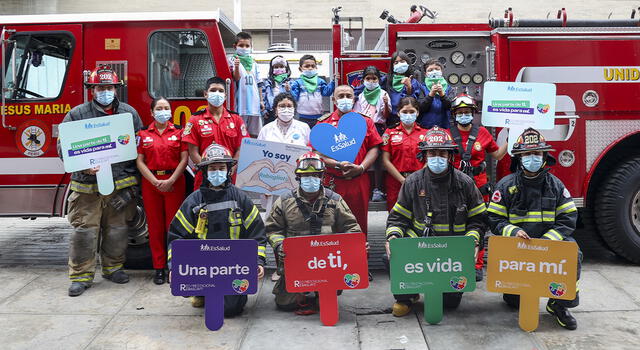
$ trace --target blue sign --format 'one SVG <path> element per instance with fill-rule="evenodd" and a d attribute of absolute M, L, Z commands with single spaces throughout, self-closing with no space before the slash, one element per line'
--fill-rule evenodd
<path fill-rule="evenodd" d="M 311 129 L 310 140 L 313 147 L 321 153 L 338 161 L 347 161 L 353 163 L 360 149 L 366 135 L 366 122 L 362 114 L 351 112 L 342 116 L 339 121 L 337 127 L 327 123 L 322 123 L 318 124 Z"/>
<path fill-rule="evenodd" d="M 554 129 L 556 94 L 556 88 L 554 84 L 544 83 L 489 82 L 484 83 L 482 119 L 482 125 L 492 127 L 506 127 L 516 129 L 524 129 L 531 127 L 539 130 Z"/>
<path fill-rule="evenodd" d="M 245 295 L 257 293 L 258 278 L 257 251 L 257 240 L 203 240 L 197 239 L 189 240 L 182 239 L 171 242 L 171 291 L 174 296 L 205 296 L 205 324 L 209 330 L 217 330 L 221 328 L 224 322 L 224 295 Z"/>

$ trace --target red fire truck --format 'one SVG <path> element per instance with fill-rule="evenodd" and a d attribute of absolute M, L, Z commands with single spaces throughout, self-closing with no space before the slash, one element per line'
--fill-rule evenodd
<path fill-rule="evenodd" d="M 0 216 L 47 217 L 64 215 L 69 175 L 65 173 L 56 151 L 57 126 L 69 109 L 91 98 L 82 83 L 88 72 L 100 64 L 110 65 L 126 84 L 116 92 L 121 100 L 130 104 L 137 110 L 146 125 L 152 121 L 149 106 L 153 97 L 164 96 L 171 101 L 174 112 L 174 122 L 183 125 L 197 109 L 207 106 L 202 93 L 206 80 L 215 74 L 226 79 L 229 86 L 231 77 L 224 50 L 230 48 L 239 29 L 219 11 L 195 12 L 83 14 L 67 15 L 0 16 L 2 61 L 2 94 L 0 140 Z M 146 264 L 149 256 L 143 210 L 139 210 L 139 217 L 131 219 L 132 232 L 128 260 L 130 266 Z"/>
<path fill-rule="evenodd" d="M 334 17 L 333 34 L 334 69 L 338 70 L 343 80 L 355 86 L 359 85 L 363 68 L 372 64 L 384 72 L 389 72 L 390 56 L 397 51 L 406 51 L 417 71 L 423 70 L 422 64 L 431 58 L 436 58 L 445 66 L 444 75 L 456 93 L 467 92 L 482 103 L 482 88 L 485 81 L 543 82 L 557 84 L 555 129 L 543 133 L 558 151 L 553 153 L 559 163 L 551 171 L 565 183 L 579 207 L 582 221 L 586 227 L 596 230 L 614 252 L 636 263 L 640 263 L 640 63 L 640 22 L 633 11 L 630 20 L 569 20 L 565 9 L 559 10 L 557 18 L 538 20 L 516 19 L 510 9 L 505 12 L 505 18 L 491 19 L 489 24 L 421 24 L 399 23 L 388 24 L 374 51 L 349 51 L 343 40 L 348 34 L 340 23 L 348 18 Z M 509 160 L 502 160 L 497 167 L 498 178 L 507 171 Z"/>

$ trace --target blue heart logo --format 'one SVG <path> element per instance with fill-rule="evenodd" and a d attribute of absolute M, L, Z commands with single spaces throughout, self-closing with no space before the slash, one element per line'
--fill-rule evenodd
<path fill-rule="evenodd" d="M 343 161 L 354 162 L 364 140 L 366 133 L 366 122 L 363 116 L 353 111 L 342 116 L 339 121 L 337 127 L 327 123 L 318 124 L 311 129 L 310 140 L 313 147 L 320 152 L 325 155 L 339 161 Z"/>

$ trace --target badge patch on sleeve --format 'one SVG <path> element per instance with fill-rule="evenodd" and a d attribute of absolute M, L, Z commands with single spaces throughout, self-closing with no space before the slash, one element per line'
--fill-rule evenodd
<path fill-rule="evenodd" d="M 183 136 L 189 135 L 191 132 L 191 131 L 193 124 L 190 122 L 188 122 L 185 126 L 185 128 L 183 132 Z"/>
<path fill-rule="evenodd" d="M 502 198 L 501 192 L 498 190 L 496 190 L 493 194 L 491 200 L 494 202 L 500 202 Z"/>
<path fill-rule="evenodd" d="M 566 198 L 571 198 L 571 195 L 567 188 L 565 187 L 563 191 L 563 196 Z"/>
<path fill-rule="evenodd" d="M 247 131 L 246 126 L 247 125 L 243 124 L 241 126 L 241 132 L 242 136 L 246 136 L 247 135 Z"/>

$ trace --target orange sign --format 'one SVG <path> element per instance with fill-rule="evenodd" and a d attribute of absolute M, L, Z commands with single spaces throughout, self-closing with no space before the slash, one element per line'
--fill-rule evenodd
<path fill-rule="evenodd" d="M 519 324 L 524 331 L 533 331 L 538 327 L 539 308 L 539 298 L 543 297 L 567 300 L 574 300 L 576 293 L 578 246 L 575 242 L 555 241 L 540 239 L 532 239 L 528 240 L 512 237 L 491 236 L 489 240 L 489 252 L 487 282 L 487 290 L 493 292 L 520 295 Z"/>

